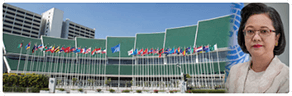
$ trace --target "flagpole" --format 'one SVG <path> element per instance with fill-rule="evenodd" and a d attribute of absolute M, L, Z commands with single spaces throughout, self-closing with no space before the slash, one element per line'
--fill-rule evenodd
<path fill-rule="evenodd" d="M 20 53 L 19 57 L 17 69 L 17 73 L 18 75 L 19 66 L 21 58 L 22 51 L 23 41 L 24 41 L 23 39 L 20 47 L 20 51 L 19 55 Z"/>
<path fill-rule="evenodd" d="M 30 66 L 30 72 L 31 74 L 33 70 L 32 69 L 34 64 L 34 60 L 36 52 L 32 54 L 32 56 Z M 34 48 L 36 44 L 37 46 L 37 43 L 35 43 Z M 36 51 L 35 48 L 32 49 Z"/>
<path fill-rule="evenodd" d="M 205 66 L 206 70 L 206 79 L 207 85 L 209 85 L 208 82 L 209 82 L 208 73 L 209 69 L 208 71 L 208 62 L 207 60 L 205 64 L 206 68 Z M 205 53 L 209 53 L 207 51 L 209 50 L 207 49 Z M 208 46 L 207 44 L 208 48 L 210 47 Z M 206 57 L 207 59 L 207 56 Z"/>
<path fill-rule="evenodd" d="M 59 77 L 61 78 L 62 81 L 62 77 L 63 65 L 64 61 L 63 63 L 64 59 L 64 55 L 66 54 L 61 54 L 60 57 L 60 61 L 61 59 L 60 64 L 59 73 Z M 61 87 L 61 84 L 60 85 Z"/>
<path fill-rule="evenodd" d="M 216 43 L 216 47 L 217 59 L 219 72 L 219 77 L 221 81 L 221 73 L 219 61 L 218 52 L 217 45 Z"/>
<path fill-rule="evenodd" d="M 104 57 L 105 68 L 104 72 L 105 70 L 104 75 L 105 73 L 104 77 L 106 80 L 105 76 L 106 78 L 106 64 L 107 60 L 106 62 L 107 58 L 106 59 L 107 52 L 106 54 L 105 52 Z M 107 50 L 106 48 L 105 50 Z M 103 81 L 105 82 L 105 80 Z M 104 84 L 105 84 L 106 83 L 104 83 Z"/>
<path fill-rule="evenodd" d="M 209 54 L 209 61 L 210 69 L 211 77 L 212 89 L 214 89 L 213 77 L 212 79 L 213 76 L 212 67 L 210 66 L 214 65 L 210 62 L 213 62 L 210 60 L 212 60 L 210 55 L 210 51 Z M 210 49 L 210 46 L 209 47 Z"/>
<path fill-rule="evenodd" d="M 202 58 L 203 59 L 202 53 L 200 57 L 201 57 L 200 63 L 201 75 L 201 82 L 202 86 L 204 82 L 203 80 L 203 76 L 204 77 L 202 73 L 204 72 L 202 72 L 203 68 L 202 70 L 203 62 Z M 202 45 L 202 47 L 203 47 L 203 46 Z M 203 51 L 203 50 L 202 49 L 202 51 Z"/>
<path fill-rule="evenodd" d="M 102 86 L 100 85 L 101 79 L 101 53 L 99 53 L 100 56 L 98 66 L 97 65 L 98 69 L 98 78 L 97 78 L 99 81 L 98 85 Z"/>
<path fill-rule="evenodd" d="M 46 52 L 48 49 L 46 49 L 44 53 L 43 51 L 44 55 L 44 60 L 42 66 L 42 72 L 45 73 L 47 61 L 47 57 Z M 48 42 L 48 44 L 49 44 L 49 43 Z M 45 64 L 44 65 L 44 63 L 45 63 Z"/>
<path fill-rule="evenodd" d="M 148 91 L 150 88 L 150 83 L 151 85 L 150 80 L 150 71 L 151 73 L 150 68 L 149 55 L 149 50 L 147 50 L 147 69 L 148 73 L 147 71 L 148 78 L 147 87 Z M 151 50 L 151 49 L 150 48 L 150 50 Z"/>
<path fill-rule="evenodd" d="M 38 72 L 38 74 L 41 74 L 41 72 L 40 72 L 40 63 L 39 63 L 39 60 L 42 58 L 42 56 L 38 56 L 37 64 L 38 66 L 37 66 L 37 70 L 36 71 Z M 43 49 L 45 47 L 41 46 L 43 48 L 40 50 L 39 54 L 41 54 L 42 51 L 43 51 Z M 41 44 L 42 45 L 42 44 Z"/>
<path fill-rule="evenodd" d="M 197 76 L 196 80 L 197 82 L 197 86 L 201 87 L 200 86 L 200 78 L 197 78 L 200 76 L 199 73 L 200 70 L 199 69 L 200 65 L 199 67 L 200 63 L 199 65 L 198 54 L 197 48 L 199 47 L 196 47 L 196 52 L 195 50 L 196 54 L 196 64 L 197 72 Z"/>
<path fill-rule="evenodd" d="M 132 68 L 132 79 L 131 90 L 133 90 L 133 86 L 132 88 L 133 85 L 132 85 L 134 81 L 134 77 L 133 72 L 134 69 L 133 64 L 133 57 L 134 51 L 134 47 L 132 51 L 133 52 L 132 55 L 131 53 L 132 57 L 131 61 L 132 59 L 132 65 L 131 63 L 132 66 L 131 65 Z"/>
<path fill-rule="evenodd" d="M 194 67 L 193 63 L 193 59 L 192 56 L 193 58 L 192 54 L 193 56 L 193 51 L 194 51 L 192 46 L 189 47 L 191 48 L 190 51 L 191 49 L 190 55 L 191 53 L 190 58 L 191 56 L 190 60 L 190 64 L 192 72 L 190 74 L 192 73 L 191 80 L 192 78 L 192 84 L 190 85 L 194 86 L 194 75 L 195 77 L 194 72 L 193 65 Z"/>
<path fill-rule="evenodd" d="M 118 77 L 118 91 L 120 92 L 119 88 L 120 86 L 120 56 L 121 50 L 119 50 L 119 67 L 118 72 L 119 72 Z M 119 44 L 119 49 L 121 48 L 121 44 Z"/>
<path fill-rule="evenodd" d="M 23 74 L 25 70 L 26 72 L 26 68 L 25 68 L 27 65 L 28 60 L 29 56 L 29 51 L 30 47 L 29 49 L 25 48 L 27 49 L 26 55 L 25 59 L 26 57 L 24 65 L 23 72 Z M 29 43 L 29 48 L 30 46 L 31 40 Z"/>

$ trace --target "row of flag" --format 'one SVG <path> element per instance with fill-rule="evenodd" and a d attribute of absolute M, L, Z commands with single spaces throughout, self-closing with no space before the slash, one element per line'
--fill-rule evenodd
<path fill-rule="evenodd" d="M 200 53 L 205 52 L 209 52 L 215 50 L 217 50 L 217 44 L 216 44 L 212 46 L 208 46 L 210 45 L 196 47 L 190 48 L 192 47 L 182 48 L 179 47 L 177 48 L 168 49 L 170 48 L 164 49 L 165 48 L 159 49 L 154 49 L 152 48 L 148 50 L 147 47 L 145 50 L 141 49 L 140 50 L 136 49 L 132 49 L 128 51 L 128 55 L 142 55 L 140 56 L 152 54 L 158 54 L 160 58 L 162 54 L 168 55 L 169 54 L 183 54 L 184 57 L 187 54 L 192 54 L 197 52 Z M 45 48 L 42 44 L 38 45 L 36 43 L 32 49 L 32 53 L 33 53 L 37 50 L 41 50 L 46 52 L 57 53 L 63 52 L 68 53 L 74 52 L 75 53 L 81 53 L 86 54 L 91 53 L 91 55 L 102 53 L 102 54 L 106 53 L 106 49 L 102 50 L 100 49 L 102 48 L 96 48 L 91 51 L 91 47 L 86 49 L 86 48 L 65 47 L 61 47 L 61 49 L 59 45 L 58 47 L 52 46 L 49 47 L 45 46 Z M 120 44 L 117 45 L 111 48 L 112 53 L 119 52 L 120 50 Z M 29 43 L 25 46 L 26 50 L 30 49 L 30 47 L 31 43 Z M 18 48 L 20 48 L 24 45 L 23 44 L 24 43 L 19 44 Z"/>
<path fill-rule="evenodd" d="M 47 47 L 49 46 L 43 46 L 42 44 L 38 45 L 36 43 L 32 49 L 32 53 L 33 53 L 38 50 L 45 51 L 43 52 L 59 53 L 63 52 L 66 53 L 73 53 L 71 52 L 77 53 L 81 53 L 86 54 L 91 53 L 91 55 L 94 55 L 100 53 L 100 54 L 104 54 L 106 53 L 106 49 L 103 49 L 103 50 L 100 48 L 94 48 L 92 51 L 91 47 L 89 48 L 82 48 L 78 47 L 80 48 L 70 47 L 64 47 L 56 46 L 58 47 L 53 46 Z M 31 43 L 29 43 L 25 46 L 26 50 L 29 50 L 31 45 Z M 23 44 L 24 43 L 20 43 L 18 47 L 18 48 L 22 48 Z"/>
<path fill-rule="evenodd" d="M 208 52 L 212 51 L 217 50 L 217 44 L 216 44 L 212 46 L 206 45 L 207 46 L 193 47 L 194 48 L 188 47 L 184 49 L 179 47 L 177 48 L 168 49 L 170 48 L 164 49 L 163 48 L 159 50 L 160 49 L 154 49 L 152 48 L 148 50 L 147 47 L 145 50 L 141 49 L 140 50 L 136 49 L 135 50 L 133 49 L 129 50 L 128 53 L 129 57 L 131 55 L 139 55 L 143 56 L 141 55 L 157 54 L 158 54 L 160 58 L 162 54 L 168 55 L 169 54 L 183 54 L 184 57 L 187 54 L 192 54 L 197 52 L 200 53 L 204 52 Z"/>

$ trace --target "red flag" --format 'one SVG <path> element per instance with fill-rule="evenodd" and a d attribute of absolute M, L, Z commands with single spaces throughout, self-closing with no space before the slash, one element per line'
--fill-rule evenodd
<path fill-rule="evenodd" d="M 142 55 L 148 54 L 148 49 L 146 48 L 143 53 Z"/>
<path fill-rule="evenodd" d="M 164 49 L 162 49 L 164 48 L 160 49 L 158 55 L 159 53 L 159 58 L 160 58 L 162 53 L 164 53 Z"/>
<path fill-rule="evenodd" d="M 91 53 L 91 55 L 93 55 L 99 51 L 100 50 L 102 49 L 100 48 L 95 48 Z"/>
<path fill-rule="evenodd" d="M 63 48 L 64 52 L 69 53 L 70 51 L 70 47 L 68 47 L 64 49 Z"/>

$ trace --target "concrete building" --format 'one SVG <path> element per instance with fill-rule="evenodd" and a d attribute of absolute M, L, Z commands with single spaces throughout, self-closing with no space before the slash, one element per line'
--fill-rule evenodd
<path fill-rule="evenodd" d="M 44 29 L 43 30 L 44 34 L 41 34 L 46 36 L 59 37 L 60 39 L 61 35 L 62 29 L 63 16 L 64 12 L 61 10 L 54 8 L 51 9 L 43 13 L 42 14 L 42 18 L 46 21 L 44 25 Z"/>
<path fill-rule="evenodd" d="M 63 11 L 56 8 L 52 8 L 49 10 L 41 14 L 38 14 L 18 7 L 5 3 L 3 5 L 3 32 L 18 35 L 27 36 L 25 37 L 39 38 L 42 36 L 41 35 L 53 37 L 70 39 L 74 39 L 74 37 L 79 37 L 90 38 L 94 39 L 95 33 L 95 29 L 89 28 L 80 24 L 73 22 L 68 19 L 65 21 L 63 21 L 64 12 Z"/>
<path fill-rule="evenodd" d="M 90 38 L 94 39 L 95 33 L 95 29 L 89 28 L 85 26 L 81 25 L 71 21 L 68 19 L 67 18 L 65 22 L 63 22 L 62 31 L 62 33 L 61 38 L 74 39 L 75 37 L 79 37 Z"/>
<path fill-rule="evenodd" d="M 40 37 L 42 20 L 42 16 L 39 14 L 20 8 L 4 3 L 3 6 L 3 31 L 4 33 L 8 33 L 20 35 L 33 38 L 38 38 Z"/>

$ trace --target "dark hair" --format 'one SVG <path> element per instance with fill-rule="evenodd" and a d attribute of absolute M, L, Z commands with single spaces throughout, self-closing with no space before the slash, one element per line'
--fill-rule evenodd
<path fill-rule="evenodd" d="M 243 52 L 248 53 L 249 53 L 246 48 L 245 43 L 243 31 L 245 27 L 246 22 L 250 16 L 254 15 L 255 14 L 263 14 L 261 13 L 267 14 L 272 21 L 274 27 L 276 32 L 276 35 L 280 34 L 280 37 L 278 42 L 278 46 L 275 46 L 274 51 L 273 49 L 274 55 L 279 55 L 283 53 L 286 45 L 285 36 L 282 22 L 280 16 L 277 11 L 273 8 L 265 5 L 266 4 L 258 3 L 251 3 L 247 5 L 241 10 L 241 21 L 240 26 L 238 32 L 238 43 L 240 46 Z"/>

